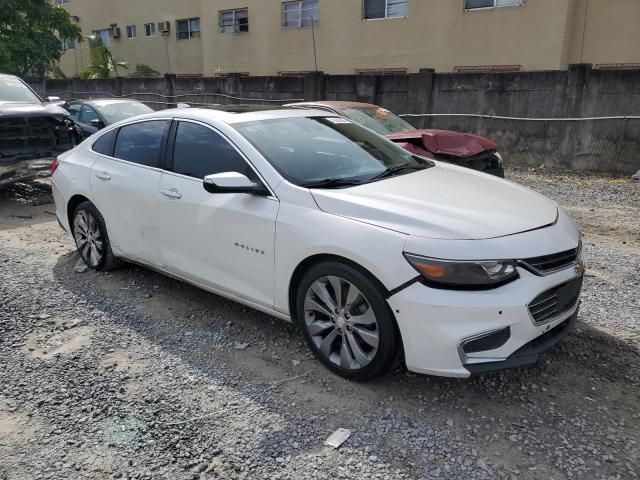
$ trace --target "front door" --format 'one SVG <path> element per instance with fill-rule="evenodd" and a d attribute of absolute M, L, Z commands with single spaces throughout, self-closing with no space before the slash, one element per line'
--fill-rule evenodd
<path fill-rule="evenodd" d="M 203 188 L 203 179 L 206 175 L 225 172 L 240 172 L 257 182 L 261 180 L 240 152 L 222 135 L 208 126 L 194 122 L 180 121 L 175 129 L 172 160 L 163 174 L 159 185 L 158 223 L 161 230 L 160 261 L 165 269 L 178 275 L 271 308 L 274 302 L 274 245 L 276 220 L 279 204 L 277 198 L 245 194 L 232 193 L 212 194 Z"/>

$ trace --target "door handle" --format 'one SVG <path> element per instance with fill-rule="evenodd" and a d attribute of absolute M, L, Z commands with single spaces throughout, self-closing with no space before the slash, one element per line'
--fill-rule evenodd
<path fill-rule="evenodd" d="M 111 176 L 106 172 L 100 172 L 95 174 L 96 177 L 101 180 L 107 181 L 111 180 Z"/>
<path fill-rule="evenodd" d="M 182 199 L 182 194 L 176 189 L 174 188 L 170 188 L 172 189 L 162 189 L 161 192 L 164 195 L 170 198 L 178 199 Z"/>

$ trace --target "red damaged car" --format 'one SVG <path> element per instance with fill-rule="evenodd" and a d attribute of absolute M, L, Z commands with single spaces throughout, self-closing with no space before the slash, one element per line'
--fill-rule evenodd
<path fill-rule="evenodd" d="M 423 129 L 417 129 L 408 122 L 386 109 L 375 105 L 355 102 L 335 101 L 320 101 L 290 104 L 285 106 L 294 107 L 311 108 L 330 111 L 350 119 L 367 127 L 393 141 L 414 154 L 477 170 L 500 177 L 504 177 L 504 171 L 500 154 L 496 151 L 497 145 L 492 140 L 473 134 L 445 130 Z"/>

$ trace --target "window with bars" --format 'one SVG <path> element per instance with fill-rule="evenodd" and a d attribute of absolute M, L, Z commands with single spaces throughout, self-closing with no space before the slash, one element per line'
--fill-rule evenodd
<path fill-rule="evenodd" d="M 62 46 L 63 51 L 72 50 L 76 49 L 76 40 L 74 39 L 71 39 L 67 40 L 61 40 Z"/>
<path fill-rule="evenodd" d="M 219 22 L 220 32 L 225 33 L 232 33 L 249 32 L 248 10 L 247 7 L 242 9 L 238 9 L 223 11 L 219 11 Z"/>
<path fill-rule="evenodd" d="M 136 25 L 130 25 L 126 27 L 127 34 L 127 38 L 130 39 L 135 38 L 137 35 L 137 29 Z"/>
<path fill-rule="evenodd" d="M 365 20 L 375 19 L 398 18 L 408 17 L 409 9 L 409 0 L 363 0 L 363 15 Z"/>
<path fill-rule="evenodd" d="M 504 7 L 511 6 L 520 6 L 525 4 L 525 0 L 465 0 L 465 9 L 468 10 L 488 8 Z"/>
<path fill-rule="evenodd" d="M 300 0 L 298 1 L 291 1 L 282 3 L 282 26 L 298 28 L 311 26 L 313 24 L 318 24 L 318 0 Z"/>
<path fill-rule="evenodd" d="M 200 18 L 192 18 L 190 19 L 176 20 L 176 34 L 178 40 L 190 39 L 199 36 L 200 32 Z"/>
<path fill-rule="evenodd" d="M 109 47 L 111 46 L 111 42 L 112 30 L 111 28 L 108 29 L 94 30 L 93 33 L 95 37 L 100 38 L 100 39 L 104 45 L 104 46 Z"/>
<path fill-rule="evenodd" d="M 155 36 L 156 32 L 156 24 L 154 23 L 147 23 L 144 25 L 145 31 L 145 36 L 149 37 L 151 36 Z"/>

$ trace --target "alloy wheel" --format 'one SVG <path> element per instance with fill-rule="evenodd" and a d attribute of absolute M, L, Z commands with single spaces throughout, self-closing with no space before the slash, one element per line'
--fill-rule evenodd
<path fill-rule="evenodd" d="M 375 313 L 366 297 L 354 284 L 343 278 L 336 276 L 324 276 L 314 281 L 306 292 L 304 305 L 305 325 L 311 338 L 318 349 L 330 362 L 344 369 L 355 370 L 364 368 L 375 358 L 379 344 L 379 328 Z"/>
<path fill-rule="evenodd" d="M 74 221 L 74 236 L 77 247 L 82 257 L 86 264 L 93 268 L 98 267 L 102 261 L 104 252 L 102 235 L 98 223 L 93 215 L 89 212 L 85 210 L 80 210 L 76 215 Z"/>

